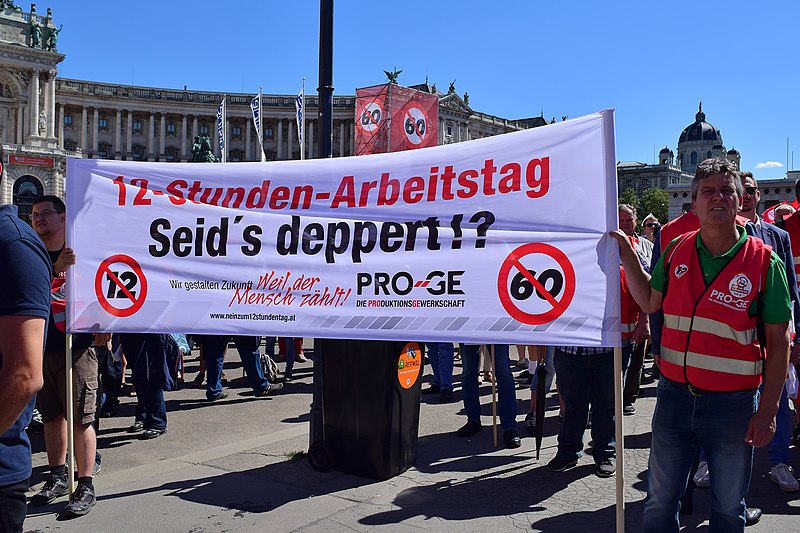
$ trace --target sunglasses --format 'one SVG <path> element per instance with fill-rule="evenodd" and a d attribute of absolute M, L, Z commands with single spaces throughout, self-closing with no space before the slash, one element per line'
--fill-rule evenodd
<path fill-rule="evenodd" d="M 758 187 L 752 186 L 748 187 L 745 187 L 744 190 L 745 193 L 752 196 L 753 195 L 759 190 Z"/>
<path fill-rule="evenodd" d="M 658 223 L 647 223 L 646 222 L 645 227 L 654 228 L 658 227 L 661 225 Z"/>

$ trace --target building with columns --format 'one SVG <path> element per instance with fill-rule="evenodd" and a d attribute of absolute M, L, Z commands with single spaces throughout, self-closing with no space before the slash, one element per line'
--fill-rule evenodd
<path fill-rule="evenodd" d="M 227 94 L 188 90 L 129 86 L 57 77 L 57 66 L 66 57 L 56 50 L 58 31 L 49 8 L 46 16 L 0 7 L 0 136 L 5 154 L 5 175 L 0 188 L 0 202 L 17 204 L 21 217 L 30 212 L 30 201 L 44 193 L 63 197 L 66 156 L 141 161 L 188 161 L 193 140 L 198 135 L 215 138 L 217 106 L 226 97 L 226 161 L 260 161 L 260 149 L 250 109 L 253 94 Z M 427 83 L 413 87 L 439 96 L 439 144 L 475 139 L 546 124 L 542 117 L 518 120 L 510 120 L 471 110 L 468 95 L 458 96 L 453 85 L 446 95 Z M 266 160 L 300 159 L 300 151 L 295 123 L 295 95 L 264 94 L 262 101 L 262 131 Z M 333 157 L 353 155 L 355 96 L 333 96 Z M 306 122 L 305 154 L 317 154 L 319 140 L 315 118 Z M 318 96 L 307 96 L 305 117 L 318 117 Z M 215 154 L 220 157 L 218 143 L 213 142 Z"/>

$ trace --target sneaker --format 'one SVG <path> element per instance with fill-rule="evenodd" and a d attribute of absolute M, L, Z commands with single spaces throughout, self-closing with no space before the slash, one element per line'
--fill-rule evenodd
<path fill-rule="evenodd" d="M 442 403 L 451 403 L 453 400 L 453 394 L 452 390 L 450 390 L 442 389 L 439 395 L 439 402 Z"/>
<path fill-rule="evenodd" d="M 308 359 L 304 354 L 303 352 L 300 352 L 296 354 L 296 362 L 303 363 L 307 362 L 309 360 Z"/>
<path fill-rule="evenodd" d="M 130 426 L 127 430 L 128 433 L 136 433 L 142 431 L 144 428 L 144 423 L 141 421 L 135 421 L 133 425 Z"/>
<path fill-rule="evenodd" d="M 556 472 L 562 472 L 568 469 L 575 467 L 578 463 L 578 459 L 574 459 L 568 460 L 557 455 L 548 462 L 546 467 L 549 471 Z"/>
<path fill-rule="evenodd" d="M 521 440 L 516 430 L 514 429 L 509 429 L 504 432 L 503 437 L 506 448 L 512 449 L 521 447 Z"/>
<path fill-rule="evenodd" d="M 228 398 L 228 393 L 224 391 L 214 397 L 207 398 L 209 402 L 214 402 L 218 400 L 222 400 Z"/>
<path fill-rule="evenodd" d="M 782 463 L 772 466 L 770 478 L 773 482 L 777 483 L 782 491 L 789 492 L 794 492 L 800 490 L 800 484 L 794 476 L 792 467 Z"/>
<path fill-rule="evenodd" d="M 82 516 L 88 513 L 95 504 L 96 503 L 96 499 L 93 487 L 87 484 L 79 483 L 74 493 L 71 495 L 70 500 L 64 510 L 67 515 L 76 516 Z"/>
<path fill-rule="evenodd" d="M 41 490 L 31 498 L 31 504 L 36 505 L 47 505 L 59 497 L 67 494 L 69 490 L 67 476 L 60 476 L 52 475 L 45 483 Z"/>
<path fill-rule="evenodd" d="M 141 434 L 141 439 L 145 440 L 154 439 L 162 435 L 167 432 L 167 428 L 148 428 Z"/>
<path fill-rule="evenodd" d="M 698 487 L 709 487 L 710 483 L 708 465 L 707 461 L 700 461 L 697 471 L 693 478 L 694 483 Z"/>
<path fill-rule="evenodd" d="M 284 372 L 283 376 L 283 380 L 284 382 L 288 382 L 293 381 L 293 372 L 292 370 L 288 370 Z"/>
<path fill-rule="evenodd" d="M 434 384 L 430 384 L 429 386 L 423 389 L 422 389 L 421 393 L 424 394 L 440 394 L 441 392 L 441 387 L 438 385 Z"/>
<path fill-rule="evenodd" d="M 597 464 L 597 468 L 596 473 L 597 477 L 604 478 L 610 477 L 614 475 L 616 470 L 616 462 L 614 458 L 606 458 Z"/>
<path fill-rule="evenodd" d="M 456 433 L 458 437 L 469 437 L 478 433 L 482 431 L 482 426 L 480 422 L 472 421 L 468 421 L 465 425 L 458 429 Z"/>
<path fill-rule="evenodd" d="M 635 414 L 636 413 L 636 409 L 634 405 L 632 404 L 628 404 L 623 407 L 623 415 L 626 416 L 630 416 Z"/>
<path fill-rule="evenodd" d="M 264 397 L 269 395 L 270 393 L 279 391 L 284 387 L 283 383 L 270 383 L 263 389 L 258 390 L 254 393 L 256 397 Z"/>
<path fill-rule="evenodd" d="M 534 412 L 529 412 L 525 418 L 525 424 L 526 432 L 531 436 L 535 436 L 536 426 L 536 416 Z"/>

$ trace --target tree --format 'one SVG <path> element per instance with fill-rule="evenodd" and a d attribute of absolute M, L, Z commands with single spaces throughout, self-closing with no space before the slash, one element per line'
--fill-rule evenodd
<path fill-rule="evenodd" d="M 662 225 L 668 221 L 668 194 L 664 189 L 656 188 L 649 188 L 644 191 L 640 199 L 639 222 L 651 212 L 658 220 Z"/>
<path fill-rule="evenodd" d="M 623 192 L 619 199 L 619 204 L 627 204 L 632 206 L 636 209 L 638 214 L 640 204 L 639 199 L 634 188 L 626 188 Z"/>

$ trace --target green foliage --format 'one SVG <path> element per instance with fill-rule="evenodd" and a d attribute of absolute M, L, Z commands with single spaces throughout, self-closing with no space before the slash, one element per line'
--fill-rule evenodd
<path fill-rule="evenodd" d="M 640 206 L 638 210 L 638 214 L 639 222 L 650 213 L 656 216 L 658 220 L 661 224 L 665 224 L 668 220 L 668 194 L 664 189 L 656 188 L 651 188 L 644 191 L 640 199 Z"/>
<path fill-rule="evenodd" d="M 634 188 L 626 188 L 623 192 L 619 198 L 619 204 L 628 204 L 636 208 L 638 214 L 640 206 L 639 199 Z"/>

